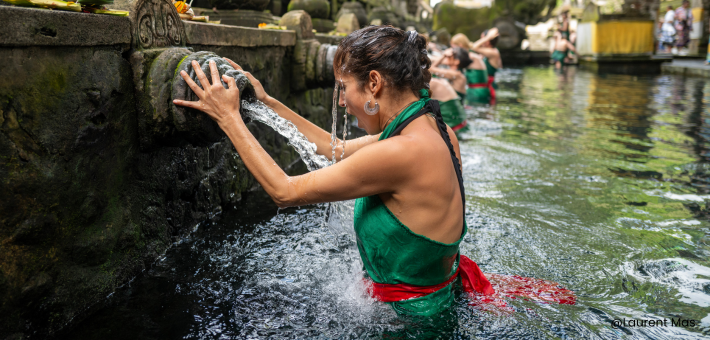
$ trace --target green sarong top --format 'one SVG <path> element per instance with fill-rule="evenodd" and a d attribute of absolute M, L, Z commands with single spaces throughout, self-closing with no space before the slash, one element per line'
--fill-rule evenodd
<path fill-rule="evenodd" d="M 488 80 L 488 74 L 487 70 L 470 69 L 466 69 L 465 74 L 467 81 L 468 84 L 487 84 Z"/>
<path fill-rule="evenodd" d="M 459 245 L 467 231 L 465 220 L 461 236 L 455 243 L 445 244 L 415 233 L 405 225 L 387 208 L 378 195 L 356 199 L 354 214 L 354 225 L 358 249 L 365 269 L 370 278 L 376 283 L 395 284 L 403 283 L 421 286 L 430 286 L 445 282 L 455 274 L 458 268 Z M 452 283 L 443 289 L 423 297 L 390 303 L 398 313 L 411 315 L 430 316 L 438 314 L 450 306 L 453 300 Z M 423 98 L 408 107 L 388 125 L 380 136 L 379 141 L 388 138 L 393 131 L 409 117 L 419 112 L 430 99 Z"/>
<path fill-rule="evenodd" d="M 488 58 L 484 57 L 483 60 L 486 66 L 486 69 L 489 77 L 491 76 L 495 78 L 495 75 L 498 69 L 492 66 L 489 61 Z M 496 89 L 498 88 L 497 84 L 494 80 L 493 84 L 493 88 Z"/>
<path fill-rule="evenodd" d="M 466 118 L 466 114 L 463 106 L 458 99 L 454 99 L 444 102 L 440 102 L 440 108 L 443 120 L 449 127 L 453 128 L 458 126 L 464 122 Z M 457 131 L 462 127 L 458 127 L 455 131 Z"/>
<path fill-rule="evenodd" d="M 491 100 L 491 96 L 489 88 L 487 86 L 483 87 L 467 87 L 466 100 L 470 105 L 479 104 L 489 104 Z M 471 84 L 487 85 L 488 81 L 488 75 L 487 70 L 466 69 L 466 75 L 468 83 Z"/>

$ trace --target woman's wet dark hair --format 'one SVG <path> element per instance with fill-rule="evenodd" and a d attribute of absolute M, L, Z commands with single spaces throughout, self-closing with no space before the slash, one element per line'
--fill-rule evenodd
<path fill-rule="evenodd" d="M 499 37 L 497 37 L 489 41 L 492 47 L 496 47 Z M 489 30 L 485 30 L 483 33 L 484 37 L 489 31 Z"/>
<path fill-rule="evenodd" d="M 462 48 L 458 47 L 452 47 L 454 58 L 460 61 L 459 62 L 458 69 L 461 70 L 466 69 L 472 62 L 467 51 Z"/>
<path fill-rule="evenodd" d="M 428 89 L 431 76 L 429 70 L 431 63 L 426 51 L 426 39 L 414 31 L 406 31 L 387 25 L 389 26 L 369 26 L 353 32 L 342 40 L 334 57 L 333 67 L 336 73 L 346 71 L 353 75 L 361 87 L 368 81 L 370 71 L 376 70 L 382 74 L 385 79 L 385 84 L 401 92 L 411 91 L 418 96 L 421 89 Z"/>

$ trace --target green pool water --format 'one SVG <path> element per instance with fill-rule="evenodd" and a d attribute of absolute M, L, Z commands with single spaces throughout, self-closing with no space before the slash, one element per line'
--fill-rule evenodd
<path fill-rule="evenodd" d="M 467 111 L 471 130 L 460 136 L 467 200 L 467 219 L 470 229 L 460 250 L 478 263 L 484 272 L 526 276 L 556 281 L 577 293 L 576 305 L 554 305 L 509 298 L 513 313 L 500 315 L 471 308 L 461 296 L 447 314 L 431 319 L 401 317 L 363 294 L 361 264 L 347 223 L 336 228 L 324 222 L 324 208 L 313 206 L 279 210 L 262 194 L 251 194 L 240 207 L 200 226 L 191 236 L 173 247 L 149 269 L 106 299 L 89 317 L 68 328 L 65 339 L 515 339 L 539 338 L 589 339 L 651 338 L 656 339 L 702 338 L 710 335 L 710 232 L 708 220 L 710 196 L 710 80 L 672 76 L 601 76 L 572 68 L 563 74 L 548 68 L 503 69 L 499 74 L 498 105 L 494 108 L 473 108 Z M 667 326 L 639 326 L 631 322 L 666 319 Z M 680 320 L 695 320 L 696 326 L 672 324 Z M 626 326 L 614 323 L 626 319 Z"/>

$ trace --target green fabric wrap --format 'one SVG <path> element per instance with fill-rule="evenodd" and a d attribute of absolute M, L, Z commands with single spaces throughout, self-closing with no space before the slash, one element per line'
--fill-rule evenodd
<path fill-rule="evenodd" d="M 466 94 L 467 93 L 463 93 L 456 91 L 456 92 L 460 99 L 460 102 L 463 104 L 461 105 L 465 104 Z M 710 56 L 710 52 L 708 55 Z"/>
<path fill-rule="evenodd" d="M 551 59 L 555 60 L 553 61 L 558 61 L 564 64 L 564 60 L 567 56 L 567 52 L 559 51 L 560 50 L 555 50 L 551 56 Z"/>
<path fill-rule="evenodd" d="M 494 78 L 497 71 L 497 68 L 493 67 L 490 63 L 488 59 L 484 57 L 483 60 L 486 66 L 486 71 L 487 69 L 488 76 L 493 76 Z M 498 89 L 497 83 L 495 82 L 493 82 L 493 87 L 494 89 Z"/>
<path fill-rule="evenodd" d="M 387 208 L 378 195 L 356 199 L 354 214 L 354 225 L 358 249 L 365 269 L 370 278 L 376 283 L 395 284 L 404 283 L 413 285 L 426 286 L 439 284 L 449 279 L 458 269 L 458 259 L 459 245 L 468 230 L 465 221 L 461 237 L 455 243 L 445 244 L 415 233 L 406 226 Z M 390 303 L 397 313 L 409 315 L 428 316 L 437 315 L 450 306 L 453 299 L 452 284 L 436 292 L 423 297 Z M 407 108 L 388 125 L 380 136 L 379 141 L 388 138 L 395 128 L 422 108 L 429 99 L 424 97 Z"/>
<path fill-rule="evenodd" d="M 464 122 L 466 118 L 466 115 L 463 107 L 460 101 L 456 99 L 454 99 L 444 102 L 440 102 L 440 108 L 443 120 L 450 127 L 454 127 Z"/>
<path fill-rule="evenodd" d="M 466 94 L 466 99 L 469 104 L 489 104 L 491 99 L 489 87 L 485 87 L 478 87 L 472 88 L 468 87 Z M 488 74 L 486 70 L 466 69 L 466 76 L 468 84 L 480 84 L 487 85 L 488 79 Z"/>

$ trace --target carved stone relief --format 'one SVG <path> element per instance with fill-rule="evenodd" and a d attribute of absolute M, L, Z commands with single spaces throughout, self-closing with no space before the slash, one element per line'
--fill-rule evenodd
<path fill-rule="evenodd" d="M 169 0 L 138 0 L 133 5 L 133 9 L 131 12 L 131 17 L 133 24 L 133 44 L 135 49 L 144 49 L 177 46 L 185 46 L 186 42 L 186 36 L 183 24 L 175 8 Z"/>

